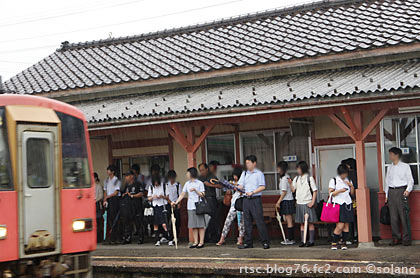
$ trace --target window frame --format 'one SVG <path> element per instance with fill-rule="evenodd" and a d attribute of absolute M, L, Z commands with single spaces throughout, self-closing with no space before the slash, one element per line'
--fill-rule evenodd
<path fill-rule="evenodd" d="M 61 125 L 60 138 L 61 136 L 61 155 L 62 165 L 61 169 L 62 175 L 62 188 L 66 190 L 69 189 L 87 189 L 92 187 L 92 171 L 90 163 L 90 156 L 88 150 L 88 143 L 87 141 L 88 139 L 86 135 L 86 128 L 85 121 L 82 119 L 73 115 L 63 112 L 59 111 L 55 111 L 56 114 L 60 121 Z M 63 121 L 61 117 L 61 115 L 63 116 L 72 118 L 77 120 L 81 122 L 82 130 L 82 134 L 84 142 L 84 146 L 86 155 L 87 164 L 86 162 L 87 170 L 87 174 L 86 176 L 88 180 L 87 181 L 84 185 L 80 186 L 70 187 L 72 186 L 66 186 L 64 180 L 64 170 L 63 141 Z"/>
<path fill-rule="evenodd" d="M 227 133 L 223 134 L 219 134 L 211 135 L 207 136 L 205 143 L 205 147 L 206 157 L 208 162 L 210 161 L 209 158 L 208 142 L 208 138 L 222 137 L 231 136 L 233 140 L 234 146 L 234 163 L 235 165 L 238 160 L 236 150 L 237 149 L 235 137 L 235 133 Z M 228 164 L 219 164 L 222 165 L 230 165 Z"/>
<path fill-rule="evenodd" d="M 54 158 L 55 154 L 54 153 L 54 142 L 49 139 L 50 138 L 44 137 L 37 137 L 33 136 L 35 137 L 30 137 L 26 140 L 25 141 L 26 147 L 25 145 L 26 157 L 26 182 L 28 187 L 32 189 L 38 189 L 49 188 L 54 185 L 55 181 L 54 167 L 55 169 Z M 28 176 L 28 153 L 29 148 L 28 148 L 30 140 L 34 140 L 47 141 L 48 143 L 48 147 L 49 151 L 48 155 L 50 156 L 50 161 L 46 160 L 44 165 L 47 170 L 46 175 L 47 173 L 47 184 L 38 186 L 34 186 L 30 184 Z M 50 166 L 49 171 L 47 167 L 47 166 Z"/>
<path fill-rule="evenodd" d="M 1 124 L 0 129 L 3 129 L 3 134 L 5 146 L 6 158 L 8 163 L 6 163 L 7 165 L 7 171 L 9 182 L 8 188 L 2 188 L 0 185 L 0 192 L 15 191 L 15 187 L 14 182 L 11 161 L 10 149 L 8 132 L 7 123 L 6 119 L 5 106 L 0 106 L 0 114 L 2 126 Z M 0 136 L 0 140 L 2 139 Z"/>
<path fill-rule="evenodd" d="M 391 164 L 386 162 L 386 156 L 388 152 L 385 148 L 384 124 L 384 121 L 387 120 L 407 118 L 414 118 L 415 120 L 416 149 L 417 162 L 405 163 L 411 166 L 417 166 L 417 179 L 418 183 L 413 185 L 413 190 L 420 190 L 420 150 L 419 141 L 420 133 L 419 135 L 420 130 L 418 126 L 420 122 L 420 114 L 416 114 L 408 113 L 410 114 L 394 115 L 388 116 L 381 120 L 380 124 L 380 128 L 381 150 L 382 154 L 381 158 L 382 174 L 383 187 L 385 188 L 386 184 L 386 170 Z M 396 133 L 396 147 L 401 148 L 400 135 L 400 128 L 401 127 L 397 126 Z M 414 173 L 412 177 L 414 178 Z"/>

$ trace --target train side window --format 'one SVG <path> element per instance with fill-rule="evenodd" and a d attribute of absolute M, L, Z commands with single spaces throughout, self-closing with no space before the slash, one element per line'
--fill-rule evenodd
<path fill-rule="evenodd" d="M 85 133 L 84 124 L 81 119 L 62 113 L 56 112 L 61 121 L 62 135 L 63 180 L 63 184 L 64 188 L 74 188 L 89 187 L 91 186 L 90 171 L 88 161 Z"/>
<path fill-rule="evenodd" d="M 12 182 L 10 178 L 10 163 L 8 143 L 6 128 L 6 122 L 4 118 L 4 108 L 0 108 L 0 191 L 7 190 L 12 190 L 13 186 Z"/>
<path fill-rule="evenodd" d="M 51 150 L 51 146 L 49 140 L 45 139 L 35 138 L 28 139 L 26 144 L 27 148 L 27 182 L 30 188 L 45 188 L 51 186 L 52 182 L 52 175 Z"/>

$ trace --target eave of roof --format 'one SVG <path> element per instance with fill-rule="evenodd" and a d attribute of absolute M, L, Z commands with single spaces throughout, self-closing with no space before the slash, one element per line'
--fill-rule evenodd
<path fill-rule="evenodd" d="M 123 122 L 132 121 L 140 121 L 150 123 L 170 119 L 181 118 L 185 120 L 190 120 L 198 115 L 238 113 L 245 111 L 266 110 L 291 107 L 315 106 L 321 103 L 325 104 L 331 102 L 338 103 L 356 101 L 363 98 L 366 102 L 371 95 L 378 97 L 391 96 L 396 92 L 411 92 L 420 88 L 420 64 L 419 60 L 408 61 L 366 66 L 335 70 L 298 74 L 276 78 L 257 80 L 247 82 L 233 83 L 214 86 L 205 86 L 173 91 L 165 91 L 149 94 L 135 94 L 127 97 L 109 98 L 87 102 L 75 103 L 78 108 L 85 112 L 88 120 L 93 125 L 101 126 L 113 124 L 118 125 Z"/>

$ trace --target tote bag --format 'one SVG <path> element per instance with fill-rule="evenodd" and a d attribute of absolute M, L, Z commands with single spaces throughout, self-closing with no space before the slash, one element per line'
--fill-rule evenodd
<path fill-rule="evenodd" d="M 380 223 L 384 225 L 391 225 L 390 214 L 389 208 L 387 204 L 386 204 L 381 208 L 380 213 Z"/>
<path fill-rule="evenodd" d="M 339 221 L 340 209 L 340 205 L 335 203 L 332 203 L 332 193 L 330 193 L 329 198 L 327 202 L 323 204 L 323 207 L 321 215 L 321 221 L 329 223 L 338 223 Z"/>
<path fill-rule="evenodd" d="M 199 201 L 195 203 L 196 209 L 196 214 L 198 215 L 211 214 L 212 211 L 211 208 L 210 204 L 208 203 L 206 198 L 205 197 L 203 198 L 200 197 Z"/>

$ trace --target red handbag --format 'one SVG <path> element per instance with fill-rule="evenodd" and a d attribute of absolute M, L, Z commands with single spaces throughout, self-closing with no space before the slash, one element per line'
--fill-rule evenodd
<path fill-rule="evenodd" d="M 337 223 L 339 222 L 340 210 L 340 205 L 335 203 L 332 203 L 332 194 L 331 192 L 329 198 L 327 202 L 323 204 L 323 207 L 321 215 L 321 221 L 329 223 Z"/>

